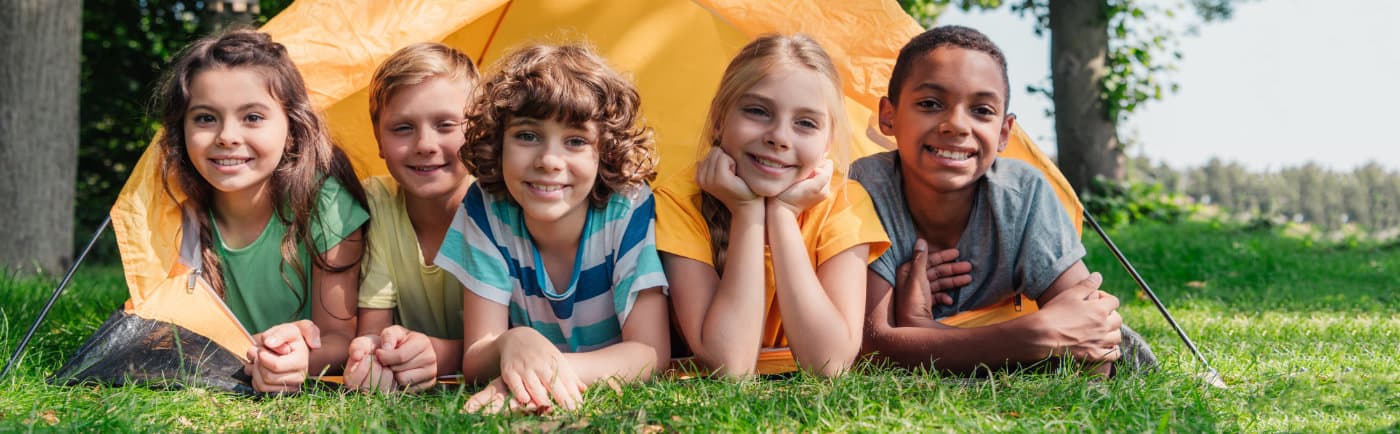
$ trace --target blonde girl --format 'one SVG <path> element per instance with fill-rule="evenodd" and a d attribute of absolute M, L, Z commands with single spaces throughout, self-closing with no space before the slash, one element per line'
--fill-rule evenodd
<path fill-rule="evenodd" d="M 863 189 L 834 172 L 828 152 L 844 146 L 850 134 L 842 102 L 840 80 L 828 55 L 809 36 L 763 35 L 742 48 L 726 69 L 710 109 L 703 140 L 710 146 L 693 170 L 671 178 L 655 188 L 658 206 L 657 242 L 668 277 L 673 284 L 671 294 L 676 320 L 685 343 L 702 366 L 729 376 L 752 375 L 761 348 L 789 346 L 800 369 L 827 377 L 848 369 L 861 346 L 864 277 L 867 263 L 880 255 L 889 244 Z"/>

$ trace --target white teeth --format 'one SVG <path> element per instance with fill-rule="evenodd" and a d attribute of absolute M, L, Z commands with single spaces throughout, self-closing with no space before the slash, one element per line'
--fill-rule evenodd
<path fill-rule="evenodd" d="M 243 164 L 247 160 L 239 159 L 216 159 L 212 161 L 217 165 L 224 166 L 234 166 Z"/>
<path fill-rule="evenodd" d="M 786 167 L 786 166 L 778 162 L 770 160 L 755 156 L 754 159 L 758 164 L 763 166 L 775 168 L 782 168 Z"/>
<path fill-rule="evenodd" d="M 427 172 L 432 171 L 442 166 L 438 165 L 434 165 L 430 166 L 408 166 L 413 170 L 421 172 Z"/>
<path fill-rule="evenodd" d="M 965 160 L 971 157 L 973 153 L 966 152 L 962 152 L 950 151 L 942 149 L 936 149 L 935 154 L 940 157 L 956 160 Z"/>
<path fill-rule="evenodd" d="M 532 188 L 540 191 L 547 192 L 551 192 L 559 190 L 564 189 L 564 185 L 545 185 L 541 184 L 529 183 L 528 185 Z"/>

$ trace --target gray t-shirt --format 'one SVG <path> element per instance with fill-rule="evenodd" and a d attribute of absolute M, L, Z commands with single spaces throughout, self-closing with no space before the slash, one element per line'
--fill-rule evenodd
<path fill-rule="evenodd" d="M 948 292 L 954 304 L 934 306 L 935 319 L 991 305 L 1019 292 L 1032 299 L 1038 299 L 1061 274 L 1086 254 L 1077 232 L 1050 185 L 1038 170 L 1019 160 L 999 158 L 978 182 L 969 220 L 957 245 L 961 260 L 972 263 L 971 284 Z M 912 259 L 918 234 L 903 193 L 901 167 L 897 151 L 890 151 L 865 157 L 852 164 L 849 177 L 859 182 L 868 191 L 891 241 L 889 249 L 868 267 L 894 286 L 898 267 Z"/>

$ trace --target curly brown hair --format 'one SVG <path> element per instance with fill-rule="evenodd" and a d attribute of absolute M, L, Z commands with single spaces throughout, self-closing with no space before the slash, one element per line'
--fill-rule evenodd
<path fill-rule="evenodd" d="M 578 44 L 559 45 L 533 44 L 514 50 L 496 63 L 490 76 L 480 84 L 473 100 L 468 106 L 465 119 L 466 145 L 460 149 L 459 156 L 482 189 L 491 194 L 502 194 L 506 189 L 502 178 L 501 161 L 505 127 L 515 117 L 557 120 L 573 126 L 595 120 L 599 130 L 598 154 L 599 158 L 598 176 L 588 198 L 594 207 L 603 207 L 613 192 L 632 192 L 655 179 L 657 159 L 651 130 L 640 115 L 640 96 L 633 85 L 610 67 L 589 47 Z"/>

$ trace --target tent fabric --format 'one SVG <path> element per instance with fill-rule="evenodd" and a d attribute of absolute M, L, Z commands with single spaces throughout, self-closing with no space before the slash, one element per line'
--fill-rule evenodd
<path fill-rule="evenodd" d="M 486 66 L 511 48 L 529 42 L 588 41 L 617 69 L 630 75 L 642 96 L 644 116 L 656 131 L 662 177 L 678 172 L 696 159 L 701 126 L 721 73 L 734 53 L 755 35 L 768 32 L 806 32 L 823 45 L 832 56 L 842 78 L 848 113 L 854 127 L 852 153 L 837 164 L 893 146 L 875 127 L 875 114 L 899 48 L 922 29 L 892 1 L 800 0 L 584 0 L 520 1 L 495 0 L 298 0 L 260 29 L 285 45 L 305 79 L 313 104 L 323 112 L 336 140 L 347 153 L 360 177 L 388 174 L 377 152 L 368 115 L 368 86 L 373 69 L 397 49 L 413 42 L 436 41 L 458 48 Z M 152 144 L 135 167 L 111 212 L 131 298 L 126 311 L 145 316 L 162 307 L 180 306 L 187 317 L 160 317 L 188 327 L 189 315 L 224 324 L 206 327 L 211 339 L 237 355 L 247 348 L 246 333 L 229 330 L 237 325 L 220 300 L 190 288 L 192 268 L 179 260 L 182 219 L 178 204 L 184 195 L 177 191 L 170 199 L 161 182 L 158 148 Z M 1077 228 L 1083 210 L 1063 176 L 1018 126 L 1003 156 L 1025 160 L 1047 174 Z"/>
<path fill-rule="evenodd" d="M 68 362 L 51 377 L 50 383 L 74 385 L 87 381 L 97 381 L 113 385 L 135 384 L 161 388 L 178 388 L 190 386 L 210 387 L 243 394 L 255 394 L 242 370 L 242 361 L 231 352 L 196 332 L 169 322 L 148 319 L 119 310 L 109 317 Z"/>

